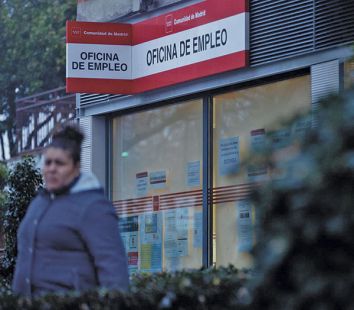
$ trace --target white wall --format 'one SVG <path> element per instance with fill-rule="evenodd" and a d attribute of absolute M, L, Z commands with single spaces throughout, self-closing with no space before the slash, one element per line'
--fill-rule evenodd
<path fill-rule="evenodd" d="M 79 2 L 77 6 L 77 21 L 106 22 L 112 21 L 120 17 L 139 10 L 140 6 L 140 0 L 88 0 Z"/>
<path fill-rule="evenodd" d="M 77 10 L 77 20 L 80 21 L 105 22 L 109 22 L 117 19 L 130 13 L 137 12 L 143 10 L 152 10 L 156 8 L 175 3 L 182 1 L 183 0 L 82 0 L 78 1 Z"/>

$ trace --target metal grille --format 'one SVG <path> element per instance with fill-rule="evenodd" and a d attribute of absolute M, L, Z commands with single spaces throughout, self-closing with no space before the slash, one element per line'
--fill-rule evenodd
<path fill-rule="evenodd" d="M 103 94 L 80 94 L 80 105 L 83 106 L 87 104 L 91 104 L 108 102 L 116 98 L 118 98 L 123 96 L 125 95 L 121 95 Z"/>
<path fill-rule="evenodd" d="M 313 0 L 306 0 L 302 1 L 296 0 L 279 0 L 275 1 L 269 0 L 250 0 L 250 64 L 254 65 L 268 62 L 307 52 L 313 50 L 313 25 L 314 7 Z"/>
<path fill-rule="evenodd" d="M 350 43 L 354 41 L 354 1 L 350 0 L 316 0 L 315 19 L 316 24 L 315 31 L 315 48 L 317 49 L 334 46 L 334 45 Z"/>
<path fill-rule="evenodd" d="M 82 144 L 81 161 L 81 170 L 85 172 L 87 172 L 91 171 L 92 153 L 92 147 L 91 149 L 92 141 L 92 118 L 90 117 L 82 117 L 84 118 L 80 118 L 80 127 L 85 136 L 85 138 Z"/>
<path fill-rule="evenodd" d="M 340 61 L 336 60 L 331 61 L 314 65 L 311 68 L 311 85 L 312 107 L 312 126 L 317 128 L 318 121 L 317 116 L 319 105 L 319 100 L 332 93 L 336 93 L 339 91 L 340 83 L 339 76 L 340 78 L 339 69 L 339 62 Z"/>

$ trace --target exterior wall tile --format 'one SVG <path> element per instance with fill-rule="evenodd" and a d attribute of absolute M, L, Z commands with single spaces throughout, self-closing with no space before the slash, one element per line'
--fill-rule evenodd
<path fill-rule="evenodd" d="M 140 0 L 90 0 L 82 1 L 82 0 L 78 2 L 77 9 L 77 21 L 107 22 L 112 21 L 120 17 L 139 10 L 140 8 Z"/>

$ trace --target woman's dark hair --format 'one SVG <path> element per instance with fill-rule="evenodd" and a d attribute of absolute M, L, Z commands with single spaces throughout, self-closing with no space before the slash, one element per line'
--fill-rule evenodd
<path fill-rule="evenodd" d="M 81 145 L 84 138 L 83 134 L 77 126 L 71 125 L 66 125 L 66 126 L 58 128 L 55 130 L 52 136 L 52 142 L 47 146 L 49 147 L 60 148 L 67 151 L 71 154 L 74 164 L 80 162 L 81 150 Z"/>

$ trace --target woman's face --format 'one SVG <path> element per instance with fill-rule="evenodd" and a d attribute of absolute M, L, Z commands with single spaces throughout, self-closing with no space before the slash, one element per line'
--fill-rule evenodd
<path fill-rule="evenodd" d="M 79 163 L 75 164 L 71 155 L 68 151 L 61 149 L 62 148 L 49 147 L 44 153 L 44 162 L 42 170 L 43 175 L 47 190 L 52 191 L 56 191 L 61 189 L 68 185 L 79 175 L 80 171 L 80 167 Z"/>

